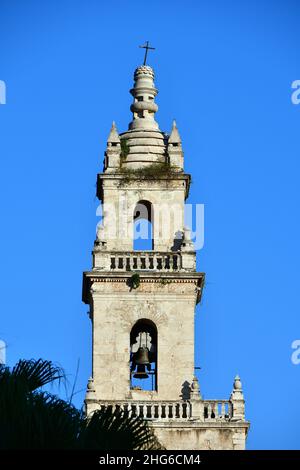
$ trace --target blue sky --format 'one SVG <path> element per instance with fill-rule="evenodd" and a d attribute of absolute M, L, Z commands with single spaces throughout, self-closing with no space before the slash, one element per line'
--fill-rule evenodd
<path fill-rule="evenodd" d="M 199 377 L 202 394 L 207 398 L 228 398 L 237 372 L 243 381 L 247 417 L 251 422 L 248 449 L 299 449 L 299 421 L 300 367 L 291 363 L 291 341 L 300 338 L 299 303 L 300 228 L 299 219 L 299 135 L 300 107 L 291 103 L 291 83 L 299 77 L 300 2 L 279 0 L 229 1 L 97 1 L 0 1 L 1 80 L 6 81 L 7 105 L 0 105 L 1 277 L 1 310 L 0 339 L 7 341 L 7 363 L 12 364 L 20 358 L 43 357 L 61 363 L 68 375 L 70 392 L 79 360 L 79 371 L 74 402 L 80 407 L 91 368 L 91 328 L 86 306 L 81 303 L 82 271 L 90 268 L 92 246 L 95 235 L 97 201 L 95 197 L 96 174 L 101 170 L 106 140 L 113 118 L 122 132 L 131 120 L 129 91 L 135 67 L 142 62 L 142 52 L 137 46 L 149 39 L 157 49 L 148 60 L 156 71 L 156 84 L 159 89 L 157 119 L 162 130 L 169 131 L 175 117 L 183 141 L 186 171 L 192 173 L 192 184 L 189 202 L 205 204 L 205 246 L 198 254 L 198 269 L 206 272 L 207 280 L 203 300 L 196 313 L 196 364 L 202 367 Z"/>

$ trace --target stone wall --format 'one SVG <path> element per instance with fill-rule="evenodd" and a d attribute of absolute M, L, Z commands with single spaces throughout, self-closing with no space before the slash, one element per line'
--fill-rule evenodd
<path fill-rule="evenodd" d="M 154 250 L 161 251 L 169 251 L 174 245 L 174 239 L 177 232 L 182 232 L 184 225 L 184 203 L 186 195 L 187 187 L 186 179 L 185 175 L 176 179 L 145 181 L 134 180 L 124 183 L 125 176 L 113 179 L 99 174 L 102 187 L 102 197 L 104 204 L 104 221 L 103 219 L 104 230 L 103 235 L 106 240 L 106 247 L 108 251 L 113 250 L 133 250 L 133 232 L 134 224 L 133 215 L 135 207 L 139 201 L 149 201 L 153 207 L 153 228 Z"/>
<path fill-rule="evenodd" d="M 137 320 L 146 318 L 154 322 L 158 331 L 158 392 L 132 391 L 130 396 L 134 399 L 150 398 L 162 400 L 176 400 L 180 399 L 184 382 L 191 384 L 194 373 L 194 312 L 196 300 L 196 280 L 182 282 L 174 281 L 164 284 L 157 279 L 150 282 L 141 282 L 139 289 L 131 290 L 125 282 L 95 282 L 92 287 L 92 301 L 91 310 L 93 325 L 93 374 L 96 397 L 103 400 L 125 399 L 129 397 L 129 369 L 130 347 L 130 331 Z"/>
<path fill-rule="evenodd" d="M 187 421 L 188 422 L 158 422 L 152 423 L 156 435 L 161 444 L 168 450 L 245 450 L 246 437 L 248 428 L 248 423 L 223 423 L 217 424 L 203 423 Z"/>

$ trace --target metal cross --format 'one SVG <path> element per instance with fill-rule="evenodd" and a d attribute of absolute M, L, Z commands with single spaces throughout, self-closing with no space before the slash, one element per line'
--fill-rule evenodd
<path fill-rule="evenodd" d="M 143 45 L 138 47 L 143 48 L 145 49 L 145 53 L 143 65 L 146 65 L 147 56 L 148 52 L 148 50 L 155 50 L 155 48 L 154 47 L 150 47 L 149 45 L 149 41 L 145 41 L 147 42 Z"/>

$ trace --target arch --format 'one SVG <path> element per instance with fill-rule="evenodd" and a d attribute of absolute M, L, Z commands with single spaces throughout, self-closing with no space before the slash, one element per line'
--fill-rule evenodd
<path fill-rule="evenodd" d="M 153 230 L 153 206 L 150 201 L 144 200 L 139 200 L 136 205 L 134 209 L 133 216 L 133 250 L 145 251 L 154 249 Z"/>
<path fill-rule="evenodd" d="M 131 389 L 136 389 L 148 391 L 153 390 L 157 391 L 157 348 L 158 340 L 157 328 L 154 322 L 146 318 L 143 318 L 136 321 L 130 332 L 130 383 Z"/>

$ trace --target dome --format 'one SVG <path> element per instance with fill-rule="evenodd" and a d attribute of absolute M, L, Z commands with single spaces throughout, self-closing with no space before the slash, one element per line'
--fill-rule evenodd
<path fill-rule="evenodd" d="M 159 130 L 134 129 L 120 134 L 121 144 L 121 148 L 126 149 L 126 159 L 123 160 L 123 165 L 129 168 L 138 168 L 155 164 L 156 163 L 163 163 L 166 161 L 167 149 L 167 135 Z"/>

